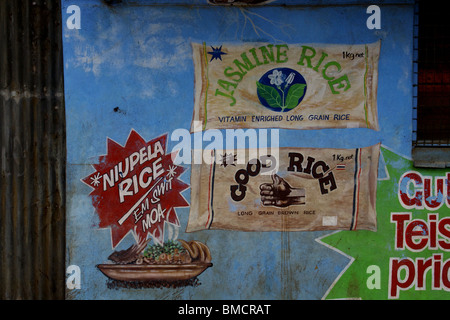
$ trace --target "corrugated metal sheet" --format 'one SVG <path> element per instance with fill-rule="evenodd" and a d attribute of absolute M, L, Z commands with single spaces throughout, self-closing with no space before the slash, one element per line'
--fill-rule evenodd
<path fill-rule="evenodd" d="M 59 1 L 25 0 L 1 0 L 0 5 L 0 146 L 1 153 L 0 198 L 0 299 L 63 299 L 65 271 L 64 263 L 65 245 L 65 121 L 61 27 L 61 10 Z"/>

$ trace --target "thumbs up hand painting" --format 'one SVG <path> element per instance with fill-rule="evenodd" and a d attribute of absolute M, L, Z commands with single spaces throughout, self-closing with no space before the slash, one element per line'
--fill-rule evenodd
<path fill-rule="evenodd" d="M 284 179 L 273 173 L 272 178 L 273 184 L 267 183 L 260 185 L 260 192 L 261 200 L 264 206 L 287 207 L 293 205 L 300 205 L 305 204 L 305 189 L 291 187 Z"/>

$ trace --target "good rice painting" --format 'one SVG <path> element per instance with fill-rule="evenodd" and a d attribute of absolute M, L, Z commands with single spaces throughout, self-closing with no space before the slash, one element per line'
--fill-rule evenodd
<path fill-rule="evenodd" d="M 380 146 L 353 149 L 280 148 L 278 155 L 263 154 L 251 159 L 245 164 L 224 165 L 221 151 L 211 150 L 212 160 L 200 165 L 193 165 L 191 177 L 192 192 L 189 222 L 186 231 L 190 232 L 208 229 L 221 229 L 247 231 L 307 231 L 330 230 L 377 230 L 376 195 Z"/>

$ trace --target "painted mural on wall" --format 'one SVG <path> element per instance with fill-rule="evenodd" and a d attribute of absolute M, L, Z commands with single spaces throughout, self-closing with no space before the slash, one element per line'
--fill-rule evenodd
<path fill-rule="evenodd" d="M 444 169 L 419 169 L 414 167 L 412 161 L 386 148 L 381 149 L 386 164 L 387 178 L 378 181 L 377 210 L 382 219 L 378 219 L 378 232 L 365 232 L 357 233 L 339 232 L 321 239 L 320 242 L 351 257 L 348 268 L 327 293 L 327 299 L 350 297 L 365 299 L 427 299 L 432 300 L 447 299 L 450 288 L 449 275 L 450 259 L 450 192 L 450 174 Z"/>
<path fill-rule="evenodd" d="M 127 282 L 146 282 L 150 286 L 156 286 L 168 282 L 180 284 L 188 283 L 207 268 L 211 266 L 211 256 L 208 246 L 198 241 L 186 241 L 176 238 L 180 224 L 175 208 L 189 206 L 182 194 L 189 186 L 178 178 L 186 169 L 173 163 L 176 154 L 167 151 L 167 134 L 148 141 L 144 140 L 136 131 L 131 130 L 124 147 L 111 139 L 107 139 L 107 154 L 99 157 L 97 164 L 93 164 L 95 172 L 81 180 L 94 189 L 90 194 L 93 205 L 100 219 L 99 228 L 110 228 L 112 248 L 116 248 L 125 236 L 131 233 L 136 242 L 126 250 L 115 251 L 108 256 L 110 263 L 97 265 L 98 269 L 110 279 Z"/>
<path fill-rule="evenodd" d="M 67 125 L 67 299 L 185 299 L 205 300 L 254 299 L 449 299 L 450 286 L 450 174 L 444 169 L 415 169 L 410 158 L 412 46 L 412 1 L 405 0 L 402 7 L 384 1 L 382 29 L 368 29 L 366 8 L 351 1 L 345 5 L 309 8 L 308 0 L 258 2 L 258 6 L 237 6 L 237 1 L 179 1 L 174 5 L 162 0 L 138 1 L 111 6 L 99 2 L 63 0 L 63 15 L 69 22 L 63 28 Z M 77 11 L 83 20 L 74 19 Z"/>
<path fill-rule="evenodd" d="M 195 67 L 195 100 L 193 121 L 201 121 L 204 129 L 237 128 L 279 128 L 302 129 L 341 128 L 355 128 L 360 127 L 378 130 L 377 97 L 378 66 L 380 42 L 371 44 L 359 45 L 334 45 L 312 44 L 305 45 L 269 44 L 221 45 L 217 47 L 194 43 L 193 52 Z"/>

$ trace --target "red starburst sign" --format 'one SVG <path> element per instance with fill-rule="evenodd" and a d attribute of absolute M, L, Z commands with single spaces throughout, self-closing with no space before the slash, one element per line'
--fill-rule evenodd
<path fill-rule="evenodd" d="M 186 169 L 173 163 L 176 153 L 167 153 L 167 134 L 146 142 L 135 130 L 131 131 L 124 147 L 111 139 L 107 138 L 107 154 L 99 157 L 99 164 L 92 164 L 96 171 L 81 180 L 94 189 L 90 194 L 93 204 L 100 219 L 99 228 L 111 228 L 111 237 L 113 250 L 131 230 L 138 243 L 150 235 L 156 242 L 160 243 L 164 241 L 165 222 L 180 227 L 180 223 L 175 208 L 190 206 L 181 193 L 190 186 L 178 179 Z"/>

